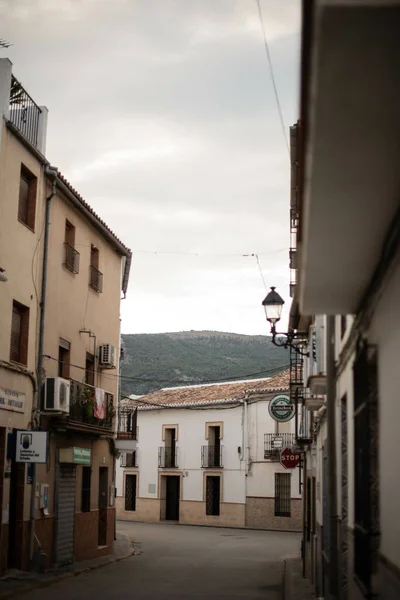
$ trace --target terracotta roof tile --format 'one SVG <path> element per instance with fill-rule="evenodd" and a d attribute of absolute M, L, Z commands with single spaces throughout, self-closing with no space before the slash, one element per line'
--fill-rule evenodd
<path fill-rule="evenodd" d="M 223 382 L 215 384 L 197 385 L 162 389 L 143 396 L 138 400 L 122 400 L 121 405 L 126 407 L 131 406 L 137 406 L 143 409 L 154 408 L 156 405 L 162 407 L 167 405 L 173 407 L 181 407 L 194 404 L 225 404 L 234 402 L 245 398 L 246 394 L 280 392 L 285 391 L 289 389 L 289 369 L 269 378 L 248 380 L 237 382 Z"/>

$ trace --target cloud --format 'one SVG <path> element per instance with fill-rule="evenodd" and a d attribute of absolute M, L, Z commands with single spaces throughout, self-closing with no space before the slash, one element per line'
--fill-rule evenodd
<path fill-rule="evenodd" d="M 265 290 L 255 259 L 227 255 L 259 253 L 267 284 L 277 285 L 283 296 L 288 296 L 288 255 L 284 249 L 289 243 L 289 159 L 278 114 L 255 0 L 23 0 L 0 0 L 1 34 L 14 44 L 9 50 L 15 74 L 37 102 L 49 107 L 48 160 L 57 165 L 101 216 L 135 253 L 128 297 L 123 304 L 123 332 L 204 328 L 256 333 L 267 332 L 260 304 Z M 297 118 L 298 56 L 300 13 L 298 0 L 265 0 L 261 1 L 280 100 L 287 129 Z"/>

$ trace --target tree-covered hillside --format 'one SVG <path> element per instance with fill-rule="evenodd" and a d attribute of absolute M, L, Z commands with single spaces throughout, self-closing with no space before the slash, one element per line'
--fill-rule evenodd
<path fill-rule="evenodd" d="M 145 394 L 163 387 L 204 383 L 214 380 L 221 381 L 236 377 L 242 378 L 267 377 L 289 365 L 289 355 L 287 350 L 274 346 L 271 342 L 271 338 L 266 336 L 255 336 L 209 331 L 190 331 L 185 332 L 154 334 L 123 334 L 124 358 L 122 365 L 122 394 Z"/>

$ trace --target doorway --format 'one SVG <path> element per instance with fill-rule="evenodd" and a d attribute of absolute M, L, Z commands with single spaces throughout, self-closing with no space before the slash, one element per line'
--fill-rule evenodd
<path fill-rule="evenodd" d="M 161 478 L 161 510 L 160 519 L 162 520 L 179 521 L 180 486 L 180 476 L 170 475 L 163 475 Z"/>
<path fill-rule="evenodd" d="M 108 499 L 107 495 L 108 489 L 108 467 L 99 467 L 99 489 L 98 506 L 99 510 L 98 531 L 98 546 L 107 546 L 107 515 Z"/>
<path fill-rule="evenodd" d="M 74 558 L 74 533 L 75 511 L 76 468 L 75 465 L 65 464 L 61 464 L 57 466 L 57 501 L 56 508 L 57 512 L 56 531 L 56 562 L 60 565 L 69 564 L 73 562 Z"/>

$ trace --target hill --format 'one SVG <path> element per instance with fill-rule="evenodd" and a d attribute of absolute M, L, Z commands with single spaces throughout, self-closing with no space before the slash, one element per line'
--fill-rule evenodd
<path fill-rule="evenodd" d="M 234 377 L 243 378 L 267 377 L 289 365 L 289 354 L 287 350 L 274 346 L 269 336 L 256 336 L 210 331 L 189 331 L 185 332 L 151 334 L 123 334 L 124 358 L 122 365 L 122 393 L 127 395 L 134 394 L 141 395 L 165 387 L 221 381 Z M 138 377 L 138 381 L 128 379 Z"/>

